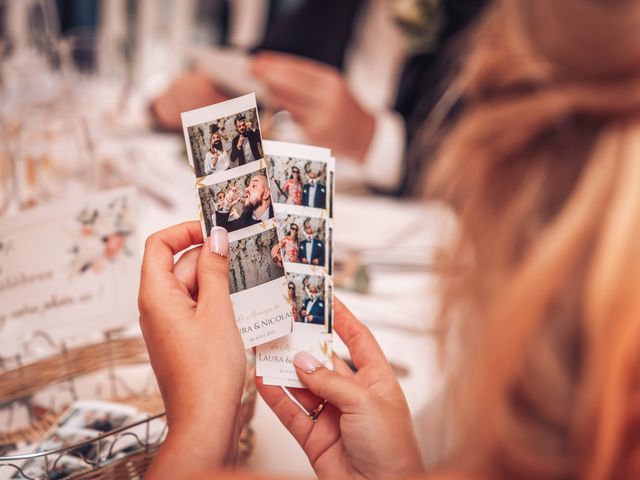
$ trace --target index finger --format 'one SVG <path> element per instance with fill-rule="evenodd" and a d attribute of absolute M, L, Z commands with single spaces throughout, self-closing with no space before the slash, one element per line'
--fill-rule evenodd
<path fill-rule="evenodd" d="M 155 233 L 150 236 L 146 240 L 141 273 L 141 284 L 165 272 L 172 272 L 174 265 L 174 256 L 184 250 L 194 245 L 203 244 L 202 230 L 198 221 L 189 221 L 165 229 Z"/>
<path fill-rule="evenodd" d="M 339 299 L 334 298 L 334 328 L 347 347 L 356 368 L 359 369 L 365 366 L 370 366 L 390 368 L 389 364 L 382 350 L 369 329 L 357 319 Z"/>

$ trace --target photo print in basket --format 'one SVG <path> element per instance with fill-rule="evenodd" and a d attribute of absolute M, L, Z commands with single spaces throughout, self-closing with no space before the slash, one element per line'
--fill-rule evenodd
<path fill-rule="evenodd" d="M 68 428 L 90 430 L 105 433 L 122 426 L 135 417 L 137 413 L 137 409 L 125 405 L 107 402 L 95 401 L 77 401 L 60 419 L 57 425 L 61 428 Z"/>
<path fill-rule="evenodd" d="M 322 161 L 315 161 L 301 158 L 272 155 L 267 155 L 267 162 L 272 183 L 276 188 L 273 189 L 274 202 L 317 208 L 326 208 L 327 198 L 327 163 Z"/>
<path fill-rule="evenodd" d="M 198 187 L 198 195 L 200 200 L 202 213 L 207 233 L 214 226 L 221 226 L 230 232 L 265 222 L 274 217 L 271 193 L 265 167 L 256 171 L 208 185 Z"/>
<path fill-rule="evenodd" d="M 81 443 L 96 437 L 100 433 L 91 430 L 77 429 L 63 429 L 65 428 L 54 431 L 41 442 L 36 451 L 40 452 L 59 449 Z M 80 447 L 68 451 L 68 455 L 77 457 L 81 459 L 88 459 L 93 461 L 97 461 L 99 457 L 99 453 L 101 442 L 88 443 Z M 104 440 L 101 445 L 104 445 Z"/>
<path fill-rule="evenodd" d="M 19 466 L 21 471 L 17 471 L 9 478 L 12 480 L 42 479 L 60 479 L 65 478 L 90 468 L 86 463 L 74 457 L 68 456 L 55 456 L 51 459 L 43 457 L 38 457 L 26 461 Z"/>
<path fill-rule="evenodd" d="M 196 177 L 202 177 L 257 161 L 264 157 L 256 107 L 244 111 L 195 125 L 187 127 L 189 141 Z"/>

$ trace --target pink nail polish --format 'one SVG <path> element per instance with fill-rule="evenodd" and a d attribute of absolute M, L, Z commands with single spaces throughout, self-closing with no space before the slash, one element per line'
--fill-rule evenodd
<path fill-rule="evenodd" d="M 228 234 L 227 230 L 222 227 L 216 226 L 212 228 L 211 233 L 209 239 L 209 247 L 211 252 L 224 257 L 228 256 L 229 245 L 228 240 Z"/>
<path fill-rule="evenodd" d="M 322 366 L 322 363 L 309 353 L 305 351 L 301 351 L 296 354 L 293 359 L 293 362 L 296 367 L 301 370 L 308 374 L 312 373 Z"/>

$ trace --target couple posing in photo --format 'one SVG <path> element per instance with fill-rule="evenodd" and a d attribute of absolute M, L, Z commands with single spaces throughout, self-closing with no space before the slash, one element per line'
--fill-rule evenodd
<path fill-rule="evenodd" d="M 249 163 L 263 158 L 261 135 L 259 129 L 255 126 L 253 121 L 241 114 L 234 118 L 235 131 L 235 135 L 229 144 L 223 135 L 221 128 L 216 123 L 209 126 L 210 136 L 209 147 L 205 154 L 203 171 L 206 176 L 216 172 L 222 171 Z"/>
<path fill-rule="evenodd" d="M 319 180 L 320 174 L 311 168 L 306 168 L 306 179 L 303 178 L 299 167 L 293 166 L 289 177 L 282 187 L 277 180 L 275 182 L 281 193 L 286 199 L 284 203 L 299 205 L 317 208 L 326 208 L 326 186 L 323 182 Z"/>

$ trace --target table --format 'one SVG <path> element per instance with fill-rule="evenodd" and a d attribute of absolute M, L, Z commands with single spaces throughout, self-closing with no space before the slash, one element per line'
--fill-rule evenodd
<path fill-rule="evenodd" d="M 432 335 L 433 324 L 438 311 L 436 275 L 426 269 L 408 273 L 402 270 L 385 269 L 371 273 L 371 294 L 365 295 L 337 289 L 337 294 L 356 316 L 369 325 L 389 360 L 394 364 L 409 371 L 405 377 L 399 379 L 408 401 L 426 461 L 435 462 L 441 450 L 443 441 L 428 434 L 424 424 L 432 417 L 430 407 L 437 408 L 444 381 L 437 364 L 437 346 Z M 408 202 L 389 198 L 346 194 L 343 189 L 353 190 L 357 180 L 352 164 L 345 167 L 345 178 L 340 163 L 337 168 L 338 192 L 335 203 L 335 248 L 338 253 L 344 250 L 374 251 L 407 251 L 414 256 L 424 256 L 427 263 L 431 254 L 450 239 L 455 230 L 455 219 L 447 208 L 435 203 Z M 164 192 L 176 204 L 170 212 L 162 209 L 153 200 L 142 198 L 142 237 L 168 225 L 197 217 L 195 194 L 185 193 L 193 191 L 193 174 L 176 160 L 182 147 L 181 138 L 154 135 L 154 143 L 161 154 L 153 156 L 174 179 Z M 248 467 L 266 473 L 309 476 L 313 473 L 301 449 L 259 397 L 253 422 L 256 445 Z M 336 338 L 336 352 L 346 357 L 346 347 Z"/>
<path fill-rule="evenodd" d="M 410 202 L 370 196 L 358 185 L 358 174 L 353 165 L 339 163 L 337 169 L 338 193 L 335 200 L 334 242 L 336 253 L 355 252 L 372 262 L 370 291 L 367 295 L 346 290 L 337 290 L 337 294 L 356 316 L 369 325 L 391 363 L 407 373 L 398 378 L 409 403 L 426 461 L 433 462 L 440 453 L 444 441 L 437 435 L 430 435 L 435 429 L 425 427 L 424 423 L 439 403 L 444 381 L 437 364 L 437 347 L 432 332 L 438 310 L 437 279 L 428 267 L 433 255 L 455 233 L 455 221 L 450 211 L 441 205 Z M 102 154 L 112 156 L 125 170 L 130 168 L 131 180 L 141 182 L 139 221 L 139 243 L 141 252 L 147 236 L 158 230 L 180 222 L 198 218 L 196 194 L 193 185 L 193 175 L 187 166 L 182 136 L 133 131 L 106 146 Z M 258 399 L 253 425 L 255 433 L 255 449 L 249 463 L 249 469 L 279 475 L 309 476 L 313 473 L 301 449 L 262 400 Z M 398 259 L 410 260 L 419 266 L 408 271 L 396 265 Z M 336 338 L 335 350 L 339 355 L 348 356 L 346 347 Z M 137 315 L 132 312 L 132 324 Z"/>

